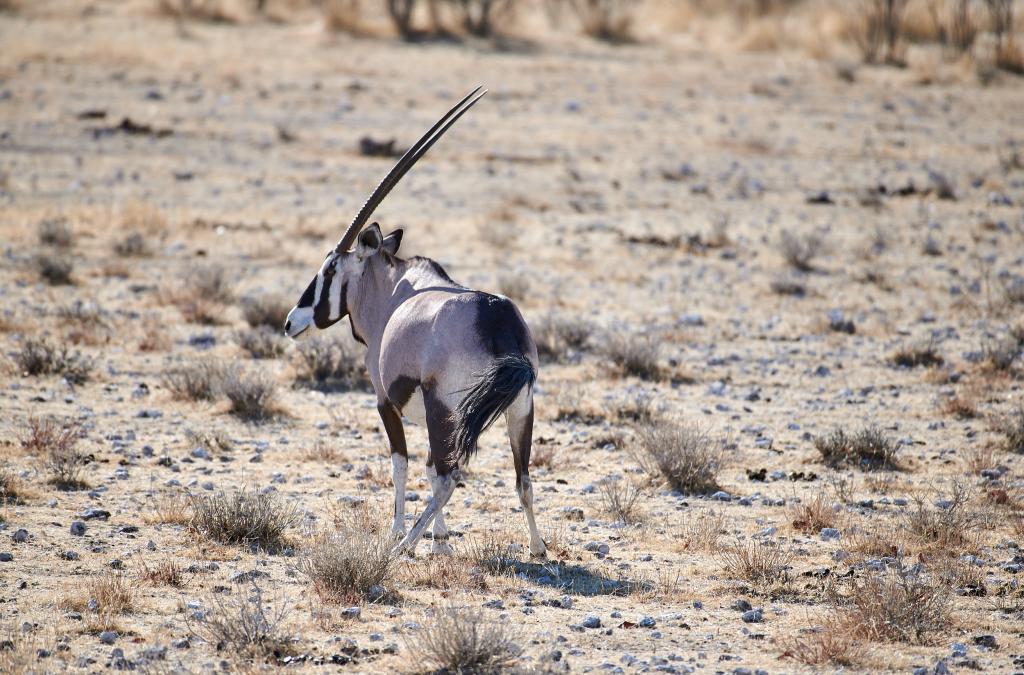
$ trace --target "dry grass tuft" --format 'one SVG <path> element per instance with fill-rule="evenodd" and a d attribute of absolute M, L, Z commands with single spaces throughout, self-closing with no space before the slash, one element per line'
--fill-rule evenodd
<path fill-rule="evenodd" d="M 209 609 L 188 619 L 188 626 L 193 635 L 222 651 L 246 659 L 263 659 L 289 654 L 293 648 L 293 639 L 287 629 L 292 606 L 284 599 L 265 598 L 263 589 L 254 584 L 248 592 L 232 594 L 226 598 L 219 594 L 212 596 Z"/>
<path fill-rule="evenodd" d="M 944 359 L 938 351 L 938 347 L 933 338 L 926 341 L 902 346 L 895 351 L 891 357 L 891 362 L 894 366 L 911 368 L 923 366 L 928 367 L 939 366 L 944 363 Z"/>
<path fill-rule="evenodd" d="M 73 269 L 73 260 L 64 252 L 45 252 L 39 254 L 35 260 L 36 268 L 41 279 L 52 286 L 73 285 L 72 273 Z"/>
<path fill-rule="evenodd" d="M 864 470 L 892 470 L 900 468 L 895 457 L 899 447 L 897 443 L 888 438 L 880 428 L 875 426 L 869 426 L 851 434 L 840 428 L 833 430 L 830 434 L 816 438 L 814 444 L 826 464 L 832 467 L 847 465 L 857 466 Z"/>
<path fill-rule="evenodd" d="M 698 551 L 711 552 L 717 551 L 719 538 L 725 527 L 725 516 L 720 512 L 714 512 L 710 510 L 699 510 L 689 515 L 680 526 L 671 532 L 671 537 L 677 544 L 676 549 L 682 552 L 694 552 Z"/>
<path fill-rule="evenodd" d="M 288 313 L 292 305 L 280 294 L 264 294 L 256 296 L 247 296 L 241 299 L 241 306 L 244 318 L 249 325 L 254 328 L 267 327 L 276 332 L 281 331 Z"/>
<path fill-rule="evenodd" d="M 221 393 L 225 371 L 225 367 L 221 362 L 210 359 L 203 359 L 190 362 L 164 371 L 162 378 L 163 384 L 171 393 L 173 397 L 179 400 L 200 401 L 210 401 L 216 399 Z"/>
<path fill-rule="evenodd" d="M 1012 413 L 1008 415 L 998 424 L 997 429 L 1004 437 L 1002 441 L 1002 446 L 1004 450 L 1019 454 L 1024 454 L 1024 405 L 1021 405 Z"/>
<path fill-rule="evenodd" d="M 659 419 L 637 430 L 641 443 L 641 450 L 633 450 L 633 457 L 650 476 L 660 476 L 674 489 L 687 494 L 708 494 L 718 490 L 717 475 L 724 462 L 724 453 L 706 433 L 695 427 L 671 420 Z"/>
<path fill-rule="evenodd" d="M 634 19 L 633 14 L 639 4 L 639 0 L 565 0 L 577 17 L 585 34 L 596 39 L 615 44 L 631 43 L 635 40 L 632 32 Z"/>
<path fill-rule="evenodd" d="M 56 346 L 44 339 L 28 338 L 22 343 L 20 348 L 14 355 L 13 359 L 20 372 L 30 376 L 49 375 L 61 375 L 71 384 L 82 384 L 88 380 L 94 368 L 94 362 L 77 351 L 71 353 L 66 345 Z"/>
<path fill-rule="evenodd" d="M 618 332 L 607 335 L 605 343 L 603 353 L 614 365 L 619 373 L 624 376 L 634 376 L 646 380 L 661 380 L 663 372 L 659 363 L 660 355 L 660 342 L 649 336 L 638 336 L 623 332 Z"/>
<path fill-rule="evenodd" d="M 628 480 L 614 480 L 608 479 L 599 483 L 599 493 L 601 498 L 603 509 L 608 515 L 625 524 L 634 524 L 642 521 L 643 513 L 638 502 L 643 495 L 639 487 L 634 483 Z"/>
<path fill-rule="evenodd" d="M 70 249 L 74 243 L 74 235 L 71 227 L 67 219 L 63 217 L 57 217 L 55 218 L 48 218 L 41 221 L 38 226 L 38 234 L 40 243 L 47 246 L 51 246 L 60 249 Z"/>
<path fill-rule="evenodd" d="M 531 331 L 537 346 L 539 356 L 544 362 L 561 363 L 572 362 L 586 346 L 593 332 L 593 327 L 590 323 L 578 318 L 564 315 L 558 315 L 551 313 L 534 323 Z"/>
<path fill-rule="evenodd" d="M 151 524 L 188 525 L 192 516 L 188 494 L 183 492 L 176 491 L 159 494 L 142 512 L 143 523 Z"/>
<path fill-rule="evenodd" d="M 39 650 L 43 648 L 37 633 L 11 627 L 0 632 L 0 672 L 15 675 L 26 675 L 41 672 L 39 668 L 40 664 Z M 0 0 L 0 12 L 9 11 Z"/>
<path fill-rule="evenodd" d="M 214 23 L 238 23 L 242 17 L 234 11 L 231 3 L 220 0 L 157 0 L 157 14 L 180 21 L 185 20 Z"/>
<path fill-rule="evenodd" d="M 321 439 L 317 439 L 312 446 L 307 447 L 302 451 L 301 458 L 306 461 L 316 461 L 330 463 L 334 463 L 338 462 L 341 456 L 335 444 Z"/>
<path fill-rule="evenodd" d="M 38 459 L 44 469 L 49 475 L 48 482 L 61 490 L 78 490 L 89 487 L 82 477 L 83 469 L 92 459 L 76 447 L 82 432 L 82 427 L 79 422 L 71 420 L 60 422 L 51 418 L 31 418 L 28 424 L 28 431 L 21 441 L 22 447 L 29 453 Z"/>
<path fill-rule="evenodd" d="M 99 618 L 98 625 L 104 625 L 110 623 L 114 617 L 136 612 L 135 585 L 121 573 L 106 573 L 89 579 L 85 586 L 61 598 L 57 604 L 61 609 L 95 614 Z"/>
<path fill-rule="evenodd" d="M 368 383 L 368 376 L 356 349 L 349 341 L 339 334 L 335 333 L 331 335 L 315 336 L 300 342 L 296 351 L 300 372 L 299 383 L 307 387 L 331 391 L 344 391 L 365 389 Z"/>
<path fill-rule="evenodd" d="M 865 63 L 881 63 L 900 66 L 904 64 L 904 35 L 903 22 L 908 0 L 859 0 L 850 5 L 853 20 L 852 35 Z"/>
<path fill-rule="evenodd" d="M 299 515 L 293 502 L 282 500 L 276 492 L 261 493 L 254 489 L 240 488 L 230 495 L 220 494 L 208 496 L 194 495 L 190 497 L 192 515 L 189 523 L 192 529 L 214 541 L 226 544 L 239 544 L 268 551 L 277 551 L 285 546 L 285 531 L 299 521 Z"/>
<path fill-rule="evenodd" d="M 958 393 L 944 403 L 941 410 L 946 414 L 961 420 L 973 419 L 978 416 L 977 402 L 974 397 L 963 393 Z"/>
<path fill-rule="evenodd" d="M 745 543 L 738 542 L 720 553 L 721 559 L 730 576 L 761 587 L 776 586 L 789 581 L 789 568 L 794 556 L 793 552 L 772 541 L 752 540 Z"/>
<path fill-rule="evenodd" d="M 809 233 L 801 235 L 795 234 L 789 231 L 783 231 L 780 240 L 780 249 L 784 259 L 790 266 L 799 271 L 808 272 L 814 270 L 813 261 L 824 249 L 824 239 L 816 233 Z"/>
<path fill-rule="evenodd" d="M 21 479 L 17 476 L 7 467 L 4 467 L 0 469 L 0 506 L 24 504 L 27 498 L 35 495 L 25 485 Z"/>
<path fill-rule="evenodd" d="M 305 549 L 299 568 L 309 579 L 319 597 L 326 602 L 351 604 L 383 595 L 383 588 L 394 576 L 397 559 L 390 534 L 384 529 L 369 530 L 352 526 L 336 532 L 318 534 Z"/>
<path fill-rule="evenodd" d="M 113 248 L 114 253 L 123 258 L 138 258 L 151 256 L 153 252 L 151 246 L 142 233 L 138 232 L 131 232 L 120 238 L 114 243 Z"/>
<path fill-rule="evenodd" d="M 780 658 L 793 660 L 804 665 L 817 666 L 829 664 L 848 667 L 857 665 L 862 657 L 861 650 L 842 622 L 830 615 L 820 626 L 799 629 L 796 633 L 783 636 L 778 642 L 783 651 Z"/>
<path fill-rule="evenodd" d="M 497 286 L 500 294 L 516 302 L 523 302 L 529 298 L 531 286 L 530 281 L 530 277 L 526 272 L 520 271 L 508 272 L 499 275 L 497 281 Z"/>
<path fill-rule="evenodd" d="M 838 516 L 833 500 L 828 497 L 824 491 L 819 490 L 813 497 L 798 504 L 793 509 L 791 522 L 794 528 L 802 532 L 814 534 L 819 533 L 823 528 L 834 527 Z"/>
<path fill-rule="evenodd" d="M 970 508 L 971 490 L 965 483 L 958 480 L 952 483 L 951 491 L 947 498 L 937 501 L 937 505 L 930 505 L 920 496 L 914 497 L 915 507 L 905 511 L 903 525 L 905 530 L 922 543 L 935 548 L 946 551 L 971 549 L 977 546 L 980 526 L 984 523 L 983 514 Z"/>
<path fill-rule="evenodd" d="M 271 375 L 262 370 L 245 371 L 235 366 L 225 369 L 221 383 L 221 391 L 230 403 L 229 412 L 244 421 L 259 423 L 272 418 L 280 412 L 277 403 L 277 384 Z"/>
<path fill-rule="evenodd" d="M 950 626 L 951 600 L 949 590 L 946 586 L 929 577 L 919 565 L 908 567 L 900 560 L 895 566 L 853 582 L 844 611 L 843 625 L 850 635 L 878 641 L 913 644 L 929 644 Z"/>
<path fill-rule="evenodd" d="M 495 621 L 478 609 L 450 607 L 435 608 L 433 619 L 425 624 L 419 631 L 408 636 L 406 640 L 409 652 L 418 655 L 436 672 L 486 674 L 512 671 L 519 662 L 521 650 L 516 643 L 519 638 L 509 624 Z"/>
<path fill-rule="evenodd" d="M 163 560 L 151 566 L 144 561 L 140 563 L 140 579 L 155 586 L 169 586 L 179 588 L 184 585 L 184 576 L 182 568 L 178 566 L 176 562 L 172 560 Z"/>
<path fill-rule="evenodd" d="M 287 342 L 278 331 L 266 326 L 261 326 L 257 328 L 238 331 L 235 336 L 236 343 L 254 359 L 275 359 L 284 355 L 287 348 Z"/>

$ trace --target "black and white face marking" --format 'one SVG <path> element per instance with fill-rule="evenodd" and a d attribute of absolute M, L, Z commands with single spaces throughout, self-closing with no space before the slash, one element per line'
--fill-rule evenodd
<path fill-rule="evenodd" d="M 293 338 L 297 337 L 307 330 L 312 324 L 321 329 L 327 328 L 348 314 L 346 301 L 347 281 L 341 270 L 346 257 L 332 251 L 327 256 L 319 271 L 303 293 L 295 307 L 289 312 L 284 328 L 285 334 Z"/>

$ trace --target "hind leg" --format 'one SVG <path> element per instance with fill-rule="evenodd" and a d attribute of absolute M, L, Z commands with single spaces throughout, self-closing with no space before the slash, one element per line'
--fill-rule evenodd
<path fill-rule="evenodd" d="M 449 532 L 444 521 L 444 515 L 443 508 L 438 508 L 433 520 L 431 554 L 440 555 L 451 555 L 453 550 L 449 543 Z M 444 482 L 438 475 L 432 461 L 428 461 L 426 472 L 431 484 L 433 499 L 437 501 L 444 488 Z"/>
<path fill-rule="evenodd" d="M 509 410 L 506 416 L 516 475 L 516 488 L 530 531 L 530 549 L 532 556 L 540 558 L 546 557 L 546 547 L 538 531 L 533 510 L 533 493 L 529 472 L 534 412 L 532 395 L 525 391 Z"/>
<path fill-rule="evenodd" d="M 378 404 L 378 410 L 390 442 L 393 474 L 394 494 L 394 518 L 391 532 L 394 539 L 400 539 L 406 535 L 404 520 L 405 495 L 408 461 L 404 430 L 400 417 L 393 407 L 385 400 Z"/>
<path fill-rule="evenodd" d="M 423 392 L 430 451 L 428 474 L 431 478 L 433 493 L 432 499 L 416 521 L 409 533 L 399 545 L 399 549 L 412 554 L 427 525 L 435 518 L 435 533 L 442 532 L 447 539 L 447 530 L 443 521 L 443 509 L 449 500 L 461 476 L 453 442 L 453 425 L 451 412 L 440 399 L 434 389 L 424 388 Z M 436 522 L 440 519 L 440 527 Z"/>

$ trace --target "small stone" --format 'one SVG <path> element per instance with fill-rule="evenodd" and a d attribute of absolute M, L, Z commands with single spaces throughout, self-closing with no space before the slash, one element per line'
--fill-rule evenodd
<path fill-rule="evenodd" d="M 724 501 L 726 502 L 731 500 L 731 496 L 728 492 L 719 490 L 710 496 L 711 500 Z"/>
<path fill-rule="evenodd" d="M 68 550 L 61 553 L 60 556 L 62 559 L 70 561 L 76 561 L 80 559 L 80 555 L 75 551 Z"/>
<path fill-rule="evenodd" d="M 730 606 L 730 608 L 736 611 L 746 612 L 752 609 L 752 605 L 747 600 L 743 599 L 736 599 Z"/>
<path fill-rule="evenodd" d="M 973 643 L 978 646 L 987 649 L 998 649 L 998 644 L 994 635 L 988 634 L 973 636 Z"/>
<path fill-rule="evenodd" d="M 19 543 L 23 543 L 27 542 L 29 538 L 29 534 L 27 530 L 23 528 L 20 528 L 13 533 L 12 538 L 14 542 Z"/>
<path fill-rule="evenodd" d="M 759 623 L 763 621 L 763 611 L 760 607 L 743 612 L 741 616 L 743 622 L 748 623 Z"/>
<path fill-rule="evenodd" d="M 0 552 L 0 562 L 9 562 L 13 561 L 13 555 L 9 552 Z"/>
<path fill-rule="evenodd" d="M 352 620 L 357 619 L 361 616 L 361 608 L 357 606 L 354 606 L 343 609 L 341 612 L 341 618 L 346 619 Z"/>
<path fill-rule="evenodd" d="M 191 646 L 190 642 L 188 638 L 180 638 L 182 639 L 175 640 L 171 642 L 171 646 L 176 649 L 189 649 Z"/>
<path fill-rule="evenodd" d="M 112 644 L 118 639 L 118 634 L 114 631 L 108 631 L 100 632 L 99 638 L 102 643 L 107 644 Z"/>
<path fill-rule="evenodd" d="M 824 541 L 838 540 L 840 537 L 840 531 L 836 528 L 829 527 L 821 528 L 820 534 L 821 540 Z"/>
<path fill-rule="evenodd" d="M 601 623 L 600 618 L 596 615 L 591 614 L 584 618 L 580 625 L 584 628 L 590 628 L 595 629 L 601 627 Z"/>
<path fill-rule="evenodd" d="M 83 522 L 79 521 L 73 521 L 70 527 L 70 533 L 75 536 L 84 536 L 86 530 L 86 526 Z"/>
<path fill-rule="evenodd" d="M 652 617 L 648 616 L 643 616 L 638 622 L 638 626 L 642 628 L 653 628 L 656 624 L 656 620 Z"/>

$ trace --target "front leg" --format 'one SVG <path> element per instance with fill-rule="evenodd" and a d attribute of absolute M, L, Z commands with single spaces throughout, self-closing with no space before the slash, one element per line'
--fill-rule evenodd
<path fill-rule="evenodd" d="M 405 496 L 407 479 L 408 457 L 406 442 L 401 418 L 395 408 L 388 401 L 378 402 L 378 410 L 388 437 L 391 451 L 392 467 L 394 490 L 394 518 L 391 532 L 394 539 L 403 539 L 406 533 L 404 522 L 405 512 Z"/>

